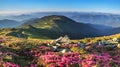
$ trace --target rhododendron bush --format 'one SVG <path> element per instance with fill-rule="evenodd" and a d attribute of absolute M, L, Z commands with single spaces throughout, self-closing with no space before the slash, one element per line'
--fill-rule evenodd
<path fill-rule="evenodd" d="M 62 52 L 53 52 L 51 48 L 48 49 L 48 46 L 39 46 L 39 48 L 43 47 L 46 49 L 42 50 L 44 49 L 37 49 L 37 48 L 30 51 L 31 54 L 32 52 L 33 57 L 36 57 L 37 58 L 35 62 L 36 62 L 35 65 L 37 66 L 52 67 L 113 67 L 113 66 L 117 67 L 117 66 L 119 67 L 120 65 L 120 55 L 117 53 L 120 53 L 120 50 L 118 49 L 114 51 L 109 51 L 101 50 L 101 52 L 97 52 L 98 47 L 96 48 L 90 48 L 93 49 L 94 52 L 92 52 L 92 49 L 90 52 L 86 49 L 75 47 L 73 47 L 71 48 L 72 52 L 60 53 Z M 105 47 L 101 47 L 98 49 L 102 49 Z"/>
<path fill-rule="evenodd" d="M 53 67 L 57 67 L 55 66 L 60 67 L 77 67 L 75 66 L 80 67 L 90 67 L 94 66 L 103 67 L 111 67 L 117 65 L 115 66 L 120 66 L 120 59 L 113 59 L 115 58 L 106 53 L 102 53 L 101 55 L 91 54 L 85 54 L 83 57 L 82 55 L 78 53 L 73 52 L 71 53 L 66 53 L 62 55 L 50 54 L 41 55 L 38 60 L 38 64 L 45 66 L 51 66 L 52 64 Z M 120 58 L 120 57 L 116 57 L 119 58 Z"/>
<path fill-rule="evenodd" d="M 118 48 L 111 49 L 107 47 L 107 48 L 103 46 L 97 45 L 92 46 L 92 45 L 86 48 L 81 47 L 79 44 L 61 44 L 58 46 L 57 46 L 50 44 L 49 45 L 46 43 L 42 44 L 38 44 L 34 45 L 34 43 L 30 44 L 31 43 L 15 43 L 16 47 L 21 47 L 21 48 L 19 49 L 13 49 L 13 47 L 9 46 L 8 47 L 6 46 L 0 45 L 0 67 L 120 67 L 120 49 Z M 3 43 L 7 42 L 1 39 L 0 43 L 3 44 Z M 20 45 L 24 45 L 24 47 L 22 46 Z M 13 44 L 8 44 L 11 45 Z"/>
<path fill-rule="evenodd" d="M 12 54 L 8 52 L 2 53 L 4 52 L 0 52 L 0 67 L 21 67 L 19 65 L 11 62 L 6 61 L 2 61 L 6 58 L 4 57 L 8 55 L 12 55 Z"/>

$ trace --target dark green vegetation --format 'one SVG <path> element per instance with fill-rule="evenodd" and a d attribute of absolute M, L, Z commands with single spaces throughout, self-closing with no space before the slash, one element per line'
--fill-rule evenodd
<path fill-rule="evenodd" d="M 39 19 L 32 20 L 21 25 L 19 28 L 8 34 L 6 35 L 11 35 L 19 37 L 25 37 L 40 38 L 51 38 L 49 39 L 53 38 L 51 39 L 58 38 L 60 36 L 68 35 L 69 37 L 73 39 L 77 39 L 81 38 L 86 37 L 98 36 L 97 32 L 95 31 L 98 30 L 92 27 L 88 24 L 81 23 L 75 22 L 75 21 L 64 16 L 52 15 L 50 16 L 46 16 Z"/>
<path fill-rule="evenodd" d="M 21 24 L 23 25 L 18 25 L 20 26 L 16 28 L 6 29 L 2 30 L 1 32 L 5 30 L 7 30 L 5 34 L 8 36 L 13 36 L 21 38 L 32 38 L 47 39 L 55 39 L 61 36 L 67 35 L 72 39 L 79 39 L 89 37 L 103 36 L 116 34 L 120 33 L 120 28 L 118 27 L 119 28 L 114 28 L 107 26 L 92 24 L 83 23 L 77 22 L 65 16 L 57 15 L 52 15 L 48 16 L 45 16 L 41 18 L 34 18 L 29 20 L 25 20 L 28 21 Z M 9 25 L 14 26 L 12 25 L 16 26 L 15 23 L 13 25 L 12 23 L 8 25 L 9 27 Z"/>

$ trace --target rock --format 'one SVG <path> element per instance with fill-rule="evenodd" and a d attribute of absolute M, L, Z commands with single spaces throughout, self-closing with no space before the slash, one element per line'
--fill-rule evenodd
<path fill-rule="evenodd" d="M 108 41 L 106 41 L 105 43 L 104 41 L 104 46 L 112 44 Z"/>
<path fill-rule="evenodd" d="M 107 50 L 112 50 L 116 48 L 118 46 L 114 45 L 107 45 L 105 46 Z"/>
<path fill-rule="evenodd" d="M 49 42 L 47 45 L 48 46 L 50 46 Z"/>
<path fill-rule="evenodd" d="M 56 45 L 63 37 L 59 37 L 59 38 L 51 42 L 52 45 Z"/>
<path fill-rule="evenodd" d="M 107 45 L 104 47 L 110 47 L 115 48 L 117 46 L 115 45 Z"/>
<path fill-rule="evenodd" d="M 64 53 L 69 52 L 71 52 L 70 49 L 62 49 L 60 52 Z"/>
<path fill-rule="evenodd" d="M 85 48 L 87 46 L 85 44 L 78 42 L 78 44 L 80 47 Z"/>
<path fill-rule="evenodd" d="M 59 47 L 57 46 L 51 46 L 55 49 L 57 49 Z"/>
<path fill-rule="evenodd" d="M 118 44 L 117 47 L 120 48 L 120 44 Z"/>
<path fill-rule="evenodd" d="M 59 41 L 63 44 L 67 44 L 71 43 L 71 42 L 68 36 L 66 35 Z"/>
<path fill-rule="evenodd" d="M 112 41 L 117 42 L 118 42 L 118 39 L 117 38 L 113 38 Z"/>
<path fill-rule="evenodd" d="M 85 46 L 90 46 L 94 43 L 91 42 L 89 42 L 85 44 L 87 45 Z"/>
<path fill-rule="evenodd" d="M 105 47 L 108 51 L 111 50 L 115 49 L 117 46 L 115 45 L 106 45 Z"/>
<path fill-rule="evenodd" d="M 91 46 L 86 46 L 85 48 L 86 50 L 90 50 L 91 48 Z"/>
<path fill-rule="evenodd" d="M 60 37 L 52 42 L 51 44 L 55 45 L 58 44 L 70 44 L 71 42 L 68 36 L 66 34 L 64 37 Z"/>
<path fill-rule="evenodd" d="M 103 41 L 99 41 L 98 44 L 99 45 L 100 45 L 104 46 L 104 42 Z"/>
<path fill-rule="evenodd" d="M 53 49 L 53 51 L 57 51 L 58 53 L 58 46 L 51 46 Z"/>
<path fill-rule="evenodd" d="M 61 44 L 57 43 L 56 46 L 61 46 Z"/>
<path fill-rule="evenodd" d="M 57 39 L 55 40 L 57 41 L 61 40 L 63 37 L 62 36 Z"/>

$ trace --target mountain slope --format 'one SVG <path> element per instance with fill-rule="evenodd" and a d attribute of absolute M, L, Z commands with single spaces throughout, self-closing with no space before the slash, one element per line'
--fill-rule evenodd
<path fill-rule="evenodd" d="M 119 15 L 115 14 L 103 13 L 79 13 L 76 15 L 71 16 L 69 17 L 79 22 L 87 23 L 96 24 L 104 25 L 114 27 L 120 27 L 120 15 L 118 14 Z"/>
<path fill-rule="evenodd" d="M 106 30 L 107 34 L 110 35 L 116 34 L 120 33 L 120 27 L 116 27 L 118 28 L 109 29 L 111 30 Z"/>
<path fill-rule="evenodd" d="M 22 25 L 21 26 L 19 33 L 21 30 L 21 32 L 24 31 L 26 35 L 28 35 L 30 37 L 35 37 L 36 39 L 36 37 L 40 38 L 38 37 L 42 38 L 40 37 L 47 38 L 53 38 L 53 39 L 58 37 L 61 36 L 67 35 L 71 38 L 73 39 L 77 39 L 85 37 L 99 36 L 98 35 L 95 28 L 91 27 L 91 25 L 82 23 L 75 22 L 74 20 L 68 18 L 68 17 L 57 15 L 50 15 L 52 16 L 48 16 L 42 17 L 42 18 L 27 22 Z"/>
<path fill-rule="evenodd" d="M 66 16 L 78 22 L 86 23 L 95 24 L 105 25 L 115 27 L 120 27 L 120 15 L 118 14 L 103 13 L 89 12 L 34 12 L 36 13 L 24 14 L 13 16 L 14 15 L 10 16 L 0 16 L 0 19 L 10 19 L 20 21 L 28 20 L 32 18 L 39 18 L 50 15 L 61 15 Z"/>
<path fill-rule="evenodd" d="M 19 26 L 21 23 L 18 22 L 13 20 L 3 19 L 5 20 L 0 20 L 0 28 L 11 28 Z"/>

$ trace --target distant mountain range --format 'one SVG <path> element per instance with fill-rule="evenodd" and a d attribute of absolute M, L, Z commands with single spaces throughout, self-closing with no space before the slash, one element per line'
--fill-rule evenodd
<path fill-rule="evenodd" d="M 24 37 L 41 38 L 48 38 L 52 39 L 56 38 L 60 36 L 68 35 L 69 37 L 73 39 L 77 39 L 86 37 L 90 37 L 101 36 L 115 34 L 120 33 L 120 15 L 111 14 L 101 13 L 87 13 L 69 12 L 40 12 L 36 13 L 26 14 L 15 16 L 5 16 L 3 17 L 8 19 L 0 20 L 0 28 L 11 28 L 16 27 L 16 30 L 7 34 L 7 35 L 20 37 Z M 24 36 L 23 34 L 24 31 Z M 10 19 L 12 20 L 9 20 Z"/>
<path fill-rule="evenodd" d="M 116 14 L 102 13 L 87 12 L 37 12 L 35 13 L 25 14 L 19 15 L 5 16 L 4 17 L 0 16 L 0 19 L 9 19 L 19 21 L 22 23 L 26 22 L 28 20 L 35 18 L 39 18 L 50 15 L 62 15 L 70 18 L 78 22 L 86 23 L 93 24 L 103 25 L 115 27 L 120 27 L 120 15 Z"/>
<path fill-rule="evenodd" d="M 11 28 L 19 26 L 21 23 L 17 21 L 13 20 L 3 19 L 5 20 L 0 20 L 0 28 Z"/>

